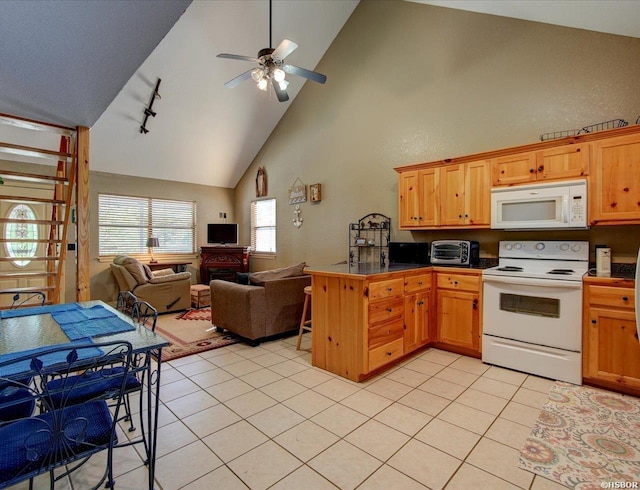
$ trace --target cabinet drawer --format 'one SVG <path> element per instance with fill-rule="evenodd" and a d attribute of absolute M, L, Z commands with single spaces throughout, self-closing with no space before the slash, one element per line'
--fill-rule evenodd
<path fill-rule="evenodd" d="M 480 276 L 476 275 L 469 275 L 447 274 L 439 273 L 437 277 L 437 287 L 440 288 L 461 290 L 476 291 L 480 291 Z"/>
<path fill-rule="evenodd" d="M 420 291 L 430 289 L 432 280 L 431 274 L 426 274 L 424 275 L 410 276 L 405 279 L 405 293 L 409 294 Z"/>
<path fill-rule="evenodd" d="M 396 298 L 385 301 L 380 301 L 370 304 L 369 309 L 369 325 L 372 325 L 397 318 L 402 318 L 404 311 L 404 302 L 403 298 Z"/>
<path fill-rule="evenodd" d="M 398 279 L 394 279 L 383 281 L 373 282 L 369 284 L 369 300 L 372 301 L 403 295 L 404 291 L 404 279 L 400 278 Z"/>
<path fill-rule="evenodd" d="M 398 339 L 370 350 L 369 353 L 369 371 L 372 371 L 396 359 L 400 358 L 403 354 L 403 338 Z"/>
<path fill-rule="evenodd" d="M 607 286 L 589 286 L 589 300 L 590 306 L 600 305 L 604 306 L 633 309 L 635 308 L 635 301 L 633 289 Z"/>
<path fill-rule="evenodd" d="M 372 327 L 368 329 L 368 348 L 370 349 L 378 347 L 388 343 L 396 339 L 404 337 L 404 323 L 402 318 Z"/>

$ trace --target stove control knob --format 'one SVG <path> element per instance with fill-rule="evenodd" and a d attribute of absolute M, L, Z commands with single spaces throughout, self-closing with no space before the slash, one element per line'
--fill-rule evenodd
<path fill-rule="evenodd" d="M 535 244 L 535 249 L 538 250 L 544 250 L 545 246 L 545 244 L 541 242 L 539 242 Z"/>
<path fill-rule="evenodd" d="M 513 247 L 514 246 L 510 243 L 508 243 L 505 245 L 505 249 L 507 250 L 511 250 Z"/>
<path fill-rule="evenodd" d="M 579 244 L 574 244 L 571 246 L 571 250 L 574 252 L 579 252 L 581 249 L 581 245 Z"/>
<path fill-rule="evenodd" d="M 514 246 L 515 249 L 518 250 L 522 249 L 522 244 L 520 243 L 516 243 Z"/>
<path fill-rule="evenodd" d="M 564 243 L 560 245 L 560 249 L 563 251 L 565 251 L 569 250 L 569 245 L 566 243 Z"/>

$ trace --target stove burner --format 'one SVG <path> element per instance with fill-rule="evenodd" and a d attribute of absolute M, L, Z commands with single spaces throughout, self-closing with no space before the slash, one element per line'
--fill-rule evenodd
<path fill-rule="evenodd" d="M 519 272 L 523 272 L 523 268 L 522 267 L 514 266 L 503 266 L 505 267 L 501 267 L 497 268 L 498 271 L 502 271 Z"/>
<path fill-rule="evenodd" d="M 575 273 L 575 271 L 571 269 L 554 269 L 547 272 L 547 274 L 567 275 L 571 275 Z"/>

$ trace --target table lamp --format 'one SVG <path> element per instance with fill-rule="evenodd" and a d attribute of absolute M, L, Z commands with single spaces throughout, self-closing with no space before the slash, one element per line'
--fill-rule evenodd
<path fill-rule="evenodd" d="M 148 237 L 146 243 L 146 245 L 149 249 L 151 257 L 150 263 L 156 263 L 158 262 L 154 259 L 153 250 L 154 247 L 158 247 L 160 246 L 158 237 Z"/>

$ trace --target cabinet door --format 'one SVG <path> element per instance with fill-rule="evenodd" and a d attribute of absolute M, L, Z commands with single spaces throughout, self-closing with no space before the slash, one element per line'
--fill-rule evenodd
<path fill-rule="evenodd" d="M 499 186 L 523 183 L 532 182 L 536 182 L 536 171 L 537 169 L 535 152 L 524 153 L 495 158 L 492 162 L 492 182 L 494 186 Z"/>
<path fill-rule="evenodd" d="M 490 225 L 490 188 L 491 184 L 490 175 L 490 166 L 488 161 L 484 161 L 470 162 L 465 165 L 465 185 L 464 196 L 465 206 L 464 223 L 470 225 Z"/>
<path fill-rule="evenodd" d="M 409 295 L 405 297 L 404 341 L 405 353 L 410 352 L 425 344 L 429 341 L 429 318 L 430 310 L 429 306 L 430 298 L 430 292 L 428 291 Z"/>
<path fill-rule="evenodd" d="M 594 164 L 595 170 L 590 183 L 591 223 L 603 222 L 640 221 L 640 135 L 627 136 L 598 141 L 593 143 Z"/>
<path fill-rule="evenodd" d="M 464 197 L 464 189 L 465 185 L 464 172 L 464 163 L 457 165 L 449 165 L 441 168 L 440 173 L 441 177 L 440 182 L 441 209 L 440 210 L 440 224 L 443 226 L 456 226 L 464 224 L 464 210 L 465 206 Z"/>
<path fill-rule="evenodd" d="M 399 178 L 399 219 L 400 227 L 416 227 L 418 224 L 419 208 L 419 182 L 418 171 L 409 171 L 400 173 Z"/>
<path fill-rule="evenodd" d="M 437 318 L 438 340 L 440 342 L 467 348 L 478 351 L 479 346 L 479 297 L 477 293 L 463 292 L 459 291 L 437 290 Z"/>
<path fill-rule="evenodd" d="M 418 205 L 419 212 L 418 219 L 419 225 L 423 227 L 436 226 L 440 225 L 440 189 L 439 185 L 440 171 L 438 167 L 418 171 L 419 190 Z"/>
<path fill-rule="evenodd" d="M 633 311 L 619 311 L 611 309 L 590 308 L 586 327 L 588 357 L 585 361 L 584 373 L 586 377 L 617 383 L 635 388 L 640 388 L 640 344 L 637 338 L 635 318 Z"/>
<path fill-rule="evenodd" d="M 577 178 L 583 176 L 588 175 L 589 167 L 589 145 L 585 143 L 586 144 L 570 145 L 542 150 L 537 153 L 537 169 L 536 176 L 538 181 L 544 180 Z"/>

